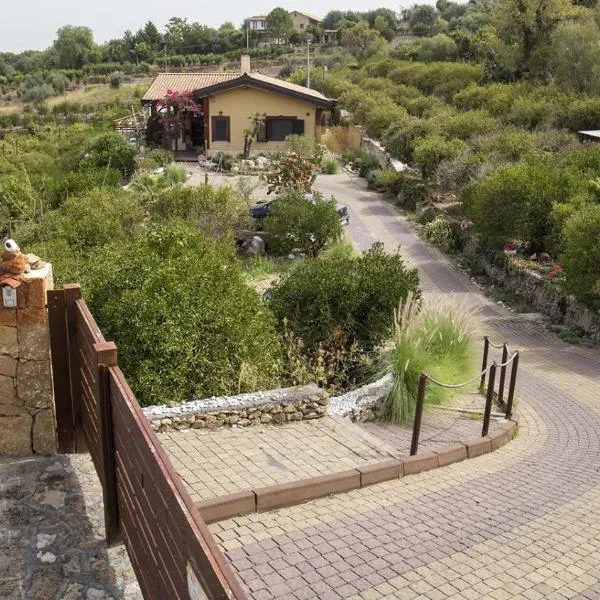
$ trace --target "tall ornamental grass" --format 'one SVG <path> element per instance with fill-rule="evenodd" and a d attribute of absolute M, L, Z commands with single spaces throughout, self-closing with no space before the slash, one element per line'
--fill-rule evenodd
<path fill-rule="evenodd" d="M 447 297 L 433 297 L 419 302 L 411 293 L 395 312 L 393 345 L 383 356 L 386 370 L 392 374 L 394 381 L 392 389 L 384 401 L 384 418 L 394 423 L 404 423 L 413 420 L 416 405 L 420 373 L 425 372 L 443 383 L 455 384 L 468 380 L 473 374 L 473 357 L 472 346 L 476 331 L 475 323 L 471 312 L 467 306 Z M 431 405 L 439 405 L 448 401 L 453 394 L 453 390 L 437 386 L 429 382 L 425 401 Z"/>

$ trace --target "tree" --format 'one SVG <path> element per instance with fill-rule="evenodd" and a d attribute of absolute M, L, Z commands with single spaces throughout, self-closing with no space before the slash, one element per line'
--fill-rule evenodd
<path fill-rule="evenodd" d="M 82 67 L 91 60 L 96 50 L 96 46 L 94 42 L 92 30 L 87 27 L 67 25 L 58 30 L 56 39 L 54 42 L 53 47 L 56 52 L 59 67 L 66 69 L 78 69 Z"/>
<path fill-rule="evenodd" d="M 577 9 L 573 7 L 569 0 L 503 0 L 496 4 L 493 10 L 493 22 L 499 37 L 505 43 L 509 45 L 516 44 L 520 49 L 523 62 L 526 70 L 530 70 L 536 54 L 540 53 L 549 46 L 553 33 L 559 24 L 566 19 L 576 14 Z"/>
<path fill-rule="evenodd" d="M 143 41 L 147 43 L 154 50 L 158 50 L 163 42 L 163 37 L 156 26 L 152 21 L 148 21 L 145 25 L 143 29 Z"/>
<path fill-rule="evenodd" d="M 377 52 L 386 42 L 377 31 L 370 29 L 367 22 L 362 21 L 342 32 L 341 43 L 355 58 L 361 60 Z"/>
<path fill-rule="evenodd" d="M 432 35 L 435 31 L 438 16 L 435 7 L 428 5 L 414 5 L 408 12 L 408 20 L 411 31 L 414 35 L 425 36 Z"/>
<path fill-rule="evenodd" d="M 557 81 L 561 87 L 575 91 L 596 95 L 600 92 L 600 31 L 593 21 L 582 23 L 562 23 L 557 29 L 553 36 L 551 53 L 549 63 Z"/>
<path fill-rule="evenodd" d="M 272 10 L 266 17 L 267 30 L 270 38 L 275 38 L 278 45 L 283 40 L 285 41 L 291 34 L 294 30 L 292 18 L 286 9 L 279 7 Z"/>
<path fill-rule="evenodd" d="M 264 125 L 266 117 L 266 113 L 260 113 L 256 112 L 249 116 L 250 123 L 250 127 L 244 130 L 244 149 L 243 154 L 245 159 L 249 159 L 252 143 L 260 130 Z"/>

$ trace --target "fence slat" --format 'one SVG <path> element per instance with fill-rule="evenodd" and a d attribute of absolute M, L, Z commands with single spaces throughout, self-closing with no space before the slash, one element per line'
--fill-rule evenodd
<path fill-rule="evenodd" d="M 81 288 L 79 284 L 68 284 L 64 286 L 66 319 L 67 323 L 68 340 L 69 374 L 72 394 L 75 425 L 75 448 L 76 452 L 83 452 L 87 451 L 87 446 L 81 428 L 81 419 L 82 417 L 80 400 L 81 396 L 81 388 L 79 368 L 76 315 L 76 301 L 81 298 Z"/>
<path fill-rule="evenodd" d="M 104 478 L 103 493 L 106 538 L 108 547 L 118 544 L 122 541 L 119 522 L 114 441 L 110 389 L 109 372 L 108 367 L 117 365 L 117 354 L 116 345 L 111 342 L 101 342 L 94 345 L 98 374 L 98 396 L 100 412 L 101 446 Z"/>
<path fill-rule="evenodd" d="M 62 453 L 72 453 L 76 451 L 75 424 L 75 418 L 69 372 L 68 340 L 65 291 L 60 289 L 47 291 L 47 299 L 53 380 L 57 428 L 58 451 Z"/>

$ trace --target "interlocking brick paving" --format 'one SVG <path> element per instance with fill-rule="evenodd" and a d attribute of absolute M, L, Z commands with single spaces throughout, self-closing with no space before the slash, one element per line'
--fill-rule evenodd
<path fill-rule="evenodd" d="M 240 428 L 223 428 L 213 431 L 190 429 L 159 434 L 159 439 L 169 454 L 175 468 L 195 500 L 211 498 L 255 487 L 266 486 L 338 472 L 381 461 L 408 456 L 412 431 L 410 426 L 390 426 L 375 424 L 357 425 L 339 417 L 325 417 L 320 419 L 273 426 L 269 425 Z M 421 448 L 426 449 L 438 449 L 453 441 L 467 440 L 480 435 L 482 422 L 464 417 L 460 412 L 431 409 L 424 415 Z M 494 430 L 497 422 L 492 422 L 490 431 Z M 468 396 L 467 401 L 471 407 L 472 399 Z M 480 408 L 483 400 L 479 397 Z"/>
<path fill-rule="evenodd" d="M 320 187 L 324 192 L 334 192 L 351 210 L 350 232 L 358 246 L 368 245 L 372 239 L 382 239 L 390 250 L 400 242 L 411 263 L 421 270 L 425 291 L 457 294 L 477 308 L 486 332 L 523 350 L 517 390 L 522 418 L 519 435 L 513 442 L 495 453 L 444 468 L 268 513 L 252 515 L 215 524 L 211 527 L 253 599 L 417 598 L 435 599 L 515 598 L 520 599 L 600 598 L 600 388 L 597 352 L 566 345 L 524 317 L 512 314 L 482 297 L 439 251 L 421 241 L 390 204 L 339 177 Z"/>
<path fill-rule="evenodd" d="M 391 454 L 384 449 L 373 445 L 353 434 L 353 425 L 326 418 L 274 426 L 255 426 L 244 428 L 222 428 L 214 431 L 192 429 L 160 434 L 159 438 L 169 454 L 178 473 L 187 485 L 195 499 L 205 499 L 257 486 L 265 486 L 347 470 L 356 466 L 390 458 Z"/>

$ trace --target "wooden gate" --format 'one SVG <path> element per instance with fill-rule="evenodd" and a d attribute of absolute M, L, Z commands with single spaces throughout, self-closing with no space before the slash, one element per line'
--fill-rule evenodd
<path fill-rule="evenodd" d="M 103 489 L 106 537 L 109 545 L 124 542 L 144 596 L 147 600 L 194 599 L 246 599 L 245 595 L 142 411 L 117 364 L 117 349 L 113 343 L 105 341 L 80 293 L 79 285 L 69 285 L 62 289 L 47 292 L 59 447 L 59 451 L 68 453 L 89 450 Z"/>

